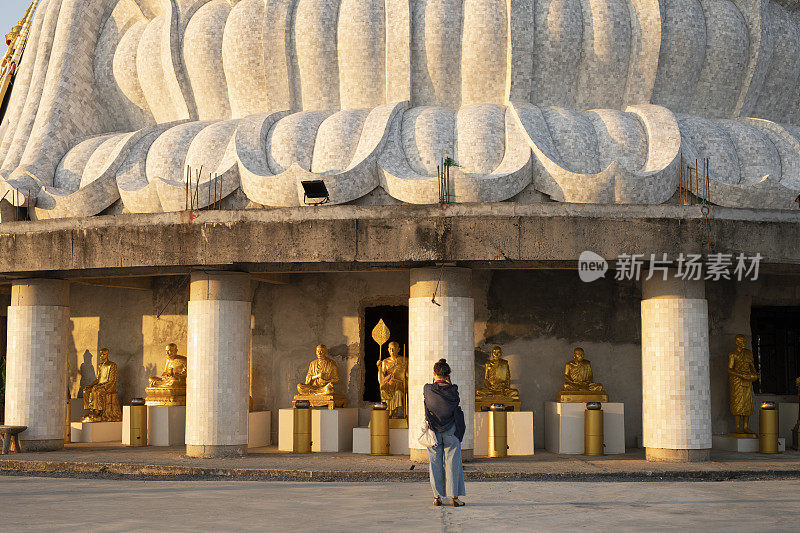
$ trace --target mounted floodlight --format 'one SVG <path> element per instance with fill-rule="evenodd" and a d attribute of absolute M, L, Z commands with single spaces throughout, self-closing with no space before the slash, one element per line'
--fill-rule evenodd
<path fill-rule="evenodd" d="M 316 206 L 328 203 L 330 199 L 329 193 L 323 180 L 301 181 L 304 191 L 304 204 L 309 205 Z"/>

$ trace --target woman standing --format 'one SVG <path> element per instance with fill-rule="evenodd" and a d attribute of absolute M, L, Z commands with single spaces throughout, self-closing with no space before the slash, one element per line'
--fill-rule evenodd
<path fill-rule="evenodd" d="M 465 489 L 461 450 L 461 444 L 465 431 L 464 414 L 459 404 L 460 400 L 457 385 L 451 384 L 450 379 L 451 369 L 445 359 L 441 359 L 433 366 L 434 382 L 424 386 L 423 392 L 426 419 L 430 428 L 436 435 L 437 445 L 428 448 L 431 485 L 435 495 L 434 506 L 442 506 L 442 496 L 452 497 L 452 506 L 457 507 L 466 505 L 457 498 L 465 494 Z"/>

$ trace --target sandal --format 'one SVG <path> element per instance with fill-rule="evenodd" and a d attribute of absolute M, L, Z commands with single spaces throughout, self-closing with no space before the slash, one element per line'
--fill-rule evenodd
<path fill-rule="evenodd" d="M 442 505 L 442 501 L 440 496 L 436 496 L 433 503 L 434 506 L 440 506 Z"/>
<path fill-rule="evenodd" d="M 452 506 L 455 507 L 461 507 L 465 505 L 465 503 L 461 501 L 456 497 L 452 499 Z"/>

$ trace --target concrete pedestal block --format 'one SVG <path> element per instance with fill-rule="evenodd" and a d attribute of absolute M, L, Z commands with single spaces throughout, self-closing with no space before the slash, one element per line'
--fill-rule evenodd
<path fill-rule="evenodd" d="M 332 410 L 314 409 L 311 413 L 312 447 L 312 452 L 332 452 L 351 451 L 353 446 L 353 430 L 358 424 L 358 408 L 341 408 Z M 280 451 L 292 451 L 293 419 L 293 409 L 280 409 L 279 414 L 279 429 L 278 446 Z"/>
<path fill-rule="evenodd" d="M 122 429 L 122 445 L 129 446 L 133 445 L 131 435 L 131 405 L 125 405 L 121 407 L 123 412 Z"/>
<path fill-rule="evenodd" d="M 186 412 L 186 406 L 147 406 L 148 426 L 147 424 L 148 444 L 151 446 L 176 446 L 185 444 Z"/>
<path fill-rule="evenodd" d="M 744 453 L 754 453 L 759 451 L 759 438 L 743 438 L 731 437 L 727 435 L 713 435 L 712 440 L 712 447 L 716 450 L 730 451 Z M 786 442 L 784 438 L 778 438 L 778 452 L 784 452 Z"/>
<path fill-rule="evenodd" d="M 410 455 L 410 450 L 408 444 L 408 428 L 390 428 L 389 432 L 390 436 L 390 455 Z M 353 429 L 353 453 L 360 454 L 371 454 L 371 439 L 369 427 L 357 427 Z"/>
<path fill-rule="evenodd" d="M 506 412 L 507 418 L 508 444 L 508 455 L 534 455 L 534 413 L 529 411 Z M 475 412 L 475 441 L 474 456 L 488 456 L 489 412 Z"/>
<path fill-rule="evenodd" d="M 584 421 L 586 405 L 582 403 L 569 403 L 545 402 L 545 446 L 548 451 L 560 454 L 584 454 Z M 624 404 L 619 402 L 602 403 L 603 417 L 604 445 L 604 454 L 625 454 L 624 408 Z"/>
<path fill-rule="evenodd" d="M 122 422 L 71 422 L 71 443 L 89 443 L 122 442 Z"/>
<path fill-rule="evenodd" d="M 271 442 L 271 411 L 256 411 L 248 413 L 248 448 L 256 448 L 269 446 Z"/>

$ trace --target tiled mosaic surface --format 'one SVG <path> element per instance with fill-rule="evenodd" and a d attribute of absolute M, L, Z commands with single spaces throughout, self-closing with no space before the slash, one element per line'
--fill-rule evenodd
<path fill-rule="evenodd" d="M 643 447 L 670 449 L 703 449 L 711 447 L 709 348 L 708 306 L 706 299 L 660 298 L 650 298 L 641 303 L 642 321 L 642 375 Z"/>
<path fill-rule="evenodd" d="M 437 202 L 436 160 L 453 156 L 461 165 L 453 171 L 452 193 L 456 202 L 504 201 L 530 188 L 556 201 L 610 203 L 662 203 L 671 197 L 677 185 L 677 156 L 711 158 L 711 196 L 716 204 L 738 207 L 798 208 L 792 202 L 800 183 L 796 160 L 800 157 L 800 92 L 795 88 L 800 70 L 800 22 L 795 1 L 676 0 L 645 3 L 628 0 L 587 0 L 553 4 L 547 0 L 201 0 L 172 2 L 117 0 L 51 0 L 40 3 L 0 135 L 0 194 L 13 187 L 36 202 L 37 218 L 95 215 L 121 199 L 128 212 L 155 212 L 181 209 L 183 165 L 189 163 L 226 176 L 224 196 L 271 206 L 294 206 L 303 201 L 296 182 L 314 175 L 325 178 L 334 204 L 365 198 L 379 186 L 393 200 L 415 203 Z M 279 113 L 312 113 L 331 115 L 322 124 L 299 119 L 286 126 L 286 142 L 259 142 L 255 153 L 237 151 L 236 133 L 247 125 L 230 121 Z M 136 165 L 150 145 L 137 142 L 155 123 L 214 121 L 187 135 L 166 135 L 167 154 L 154 149 L 147 166 Z M 386 115 L 369 126 L 363 116 L 400 102 L 410 110 Z M 71 150 L 71 173 L 56 175 L 57 166 Z M 119 137 L 107 143 L 77 144 L 114 132 Z M 255 154 L 265 160 L 257 173 L 247 166 Z M 521 117 L 509 121 L 509 110 L 531 106 Z M 269 156 L 280 162 L 281 172 L 265 163 Z M 384 143 L 392 128 L 396 142 Z M 114 182 L 125 173 L 128 186 Z"/>
<path fill-rule="evenodd" d="M 65 435 L 66 405 L 66 364 L 67 342 L 70 331 L 69 308 L 57 306 L 10 306 L 8 310 L 8 333 L 6 374 L 5 424 L 29 426 L 21 435 L 21 439 L 34 440 L 62 439 Z"/>
<path fill-rule="evenodd" d="M 474 437 L 474 401 L 475 387 L 474 364 L 474 302 L 472 298 L 460 297 L 437 297 L 438 306 L 431 302 L 429 297 L 409 298 L 409 429 L 409 444 L 411 448 L 423 449 L 416 440 L 417 430 L 424 418 L 423 385 L 433 381 L 433 365 L 441 358 L 446 358 L 452 370 L 451 381 L 458 385 L 467 427 L 462 445 L 463 449 L 472 449 Z"/>
<path fill-rule="evenodd" d="M 209 300 L 189 301 L 188 314 L 186 445 L 247 445 L 247 422 L 249 398 L 249 359 L 251 302 Z"/>

